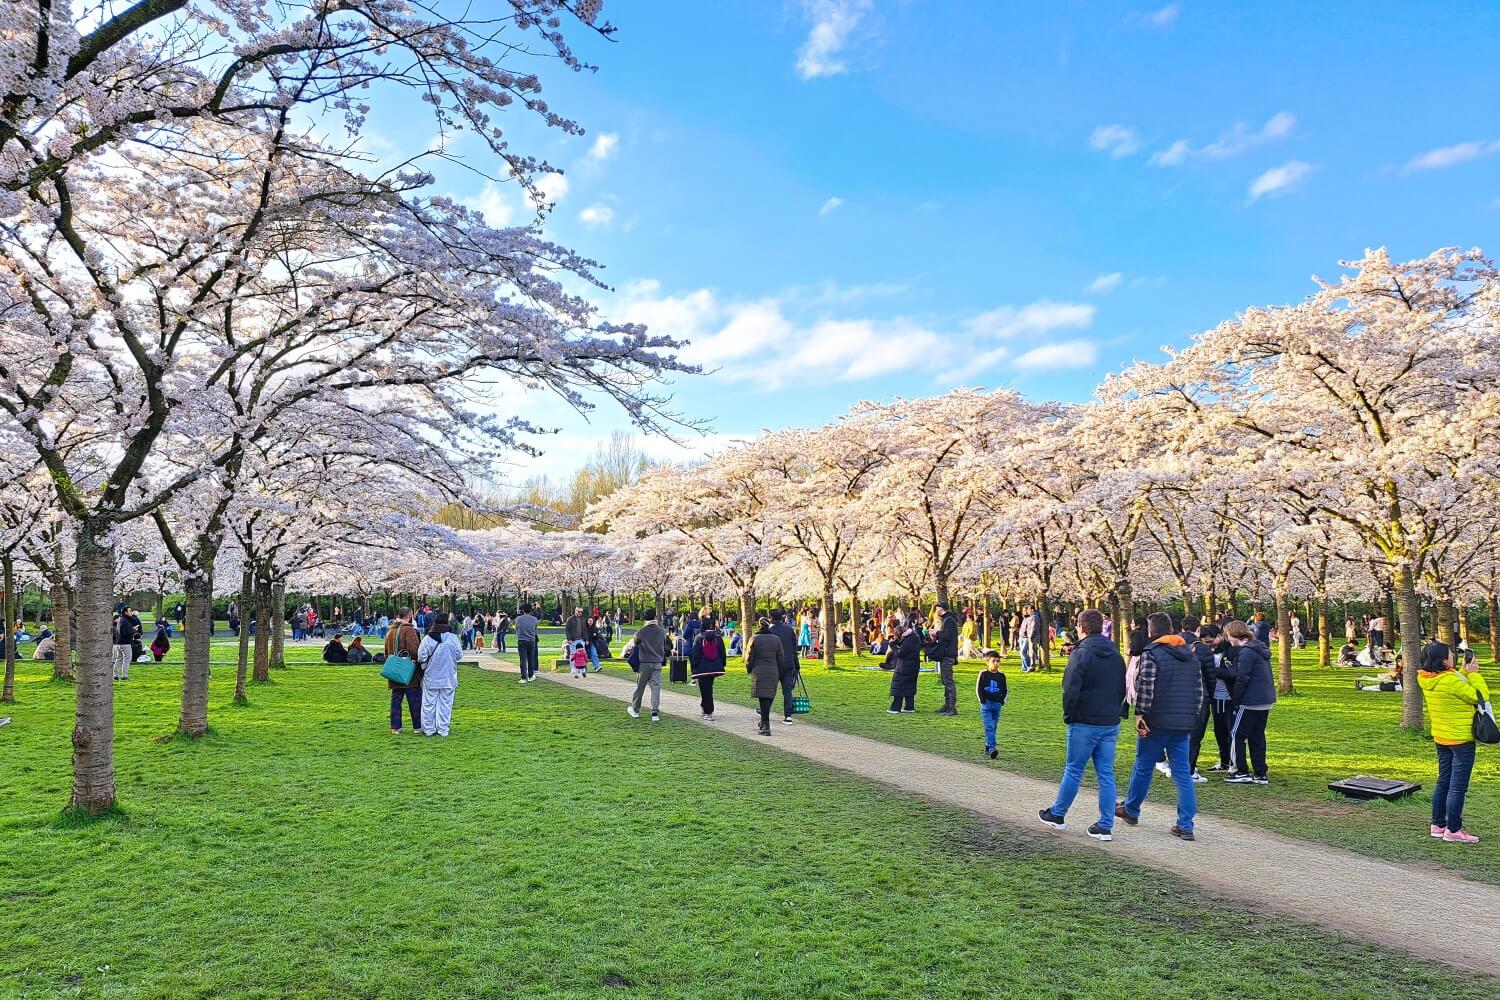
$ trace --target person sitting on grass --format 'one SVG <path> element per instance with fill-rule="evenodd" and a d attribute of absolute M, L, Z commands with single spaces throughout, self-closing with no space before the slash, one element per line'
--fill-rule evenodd
<path fill-rule="evenodd" d="M 150 649 L 156 663 L 160 663 L 172 646 L 168 635 L 168 627 L 165 621 L 158 623 Z"/>
<path fill-rule="evenodd" d="M 371 654 L 364 645 L 362 636 L 355 636 L 347 650 L 347 663 L 352 664 L 364 664 L 372 662 L 373 658 Z"/>
<path fill-rule="evenodd" d="M 55 659 L 55 636 L 47 635 L 39 640 L 33 652 L 33 659 L 50 661 Z M 3 654 L 3 643 L 0 643 L 0 654 Z"/>
<path fill-rule="evenodd" d="M 331 664 L 345 664 L 349 662 L 348 653 L 339 636 L 335 635 L 324 648 L 322 655 L 324 661 Z"/>
<path fill-rule="evenodd" d="M 1341 646 L 1337 665 L 1341 667 L 1357 667 L 1361 665 L 1358 658 L 1359 650 L 1353 643 L 1347 642 Z"/>
<path fill-rule="evenodd" d="M 997 651 L 991 650 L 985 653 L 985 669 L 978 674 L 976 693 L 979 702 L 985 740 L 985 753 L 991 759 L 998 758 L 997 729 L 1008 693 L 1006 676 L 1000 670 L 1001 659 Z"/>
<path fill-rule="evenodd" d="M 1486 682 L 1472 661 L 1466 663 L 1461 670 L 1454 670 L 1454 655 L 1447 644 L 1435 641 L 1423 648 L 1418 679 L 1428 711 L 1437 756 L 1438 774 L 1433 790 L 1430 836 L 1451 843 L 1473 844 L 1479 842 L 1479 837 L 1469 833 L 1463 828 L 1463 808 L 1475 760 L 1476 744 L 1473 731 L 1476 706 L 1489 699 Z"/>

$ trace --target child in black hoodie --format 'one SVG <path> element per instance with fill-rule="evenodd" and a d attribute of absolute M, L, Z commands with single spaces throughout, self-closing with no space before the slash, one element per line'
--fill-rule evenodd
<path fill-rule="evenodd" d="M 997 651 L 992 650 L 985 653 L 986 668 L 979 673 L 976 688 L 976 694 L 979 700 L 986 744 L 985 753 L 991 760 L 998 757 L 996 731 L 1007 696 L 1007 679 L 1000 669 L 1000 657 Z"/>

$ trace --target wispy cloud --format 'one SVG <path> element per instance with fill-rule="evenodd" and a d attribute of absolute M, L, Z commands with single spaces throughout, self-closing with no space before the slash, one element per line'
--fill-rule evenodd
<path fill-rule="evenodd" d="M 840 57 L 852 35 L 870 9 L 870 0 L 801 0 L 801 4 L 812 23 L 809 34 L 798 54 L 797 69 L 803 79 L 808 80 L 845 73 L 847 67 Z"/>
<path fill-rule="evenodd" d="M 1314 168 L 1311 164 L 1296 160 L 1290 160 L 1283 164 L 1265 171 L 1252 180 L 1248 188 L 1249 199 L 1253 202 L 1263 197 L 1273 197 L 1286 194 L 1297 189 Z"/>
<path fill-rule="evenodd" d="M 1093 340 L 1075 339 L 1036 347 L 1016 357 L 1011 363 L 1018 371 L 1030 373 L 1092 366 L 1098 359 L 1098 346 Z"/>
<path fill-rule="evenodd" d="M 1173 2 L 1156 9 L 1136 12 L 1131 15 L 1131 20 L 1153 28 L 1166 28 L 1176 22 L 1181 12 L 1181 3 Z"/>
<path fill-rule="evenodd" d="M 1244 122 L 1238 122 L 1214 141 L 1197 148 L 1188 139 L 1179 139 L 1166 149 L 1153 154 L 1148 161 L 1153 165 L 1167 167 L 1180 166 L 1193 159 L 1214 161 L 1228 159 L 1252 148 L 1285 138 L 1291 134 L 1296 124 L 1295 115 L 1283 110 L 1274 115 L 1258 129 L 1252 130 Z"/>
<path fill-rule="evenodd" d="M 504 228 L 513 217 L 515 207 L 503 194 L 498 183 L 494 181 L 486 181 L 478 195 L 474 197 L 463 199 L 465 205 L 481 212 L 487 225 L 494 228 Z"/>
<path fill-rule="evenodd" d="M 1491 155 L 1500 151 L 1500 140 L 1465 142 L 1429 150 L 1412 158 L 1403 168 L 1404 172 L 1434 169 L 1442 169 Z"/>
<path fill-rule="evenodd" d="M 1124 275 L 1120 272 L 1100 273 L 1087 287 L 1087 292 L 1099 294 L 1112 292 L 1121 286 L 1124 280 Z"/>
<path fill-rule="evenodd" d="M 841 197 L 834 196 L 828 198 L 819 209 L 818 214 L 820 217 L 827 216 L 845 203 Z"/>
<path fill-rule="evenodd" d="M 615 212 L 613 208 L 605 204 L 597 203 L 584 208 L 579 214 L 579 220 L 585 225 L 596 228 L 606 226 L 612 223 L 615 217 Z"/>
<path fill-rule="evenodd" d="M 1112 158 L 1121 158 L 1131 155 L 1139 150 L 1141 146 L 1140 136 L 1134 129 L 1118 123 L 1097 126 L 1091 133 L 1089 143 L 1093 149 L 1109 153 Z"/>
<path fill-rule="evenodd" d="M 1039 335 L 1057 330 L 1086 328 L 1092 324 L 1096 311 L 1093 305 L 1081 303 L 1054 302 L 1042 299 L 1023 307 L 1003 306 L 978 315 L 967 321 L 966 325 L 970 331 L 981 336 L 1003 339 L 1023 335 Z"/>
<path fill-rule="evenodd" d="M 617 150 L 619 142 L 619 136 L 615 133 L 602 133 L 596 137 L 587 154 L 590 159 L 601 162 L 610 158 Z"/>

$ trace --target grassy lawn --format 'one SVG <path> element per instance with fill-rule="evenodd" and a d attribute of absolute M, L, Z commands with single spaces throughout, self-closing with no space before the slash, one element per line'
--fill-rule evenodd
<path fill-rule="evenodd" d="M 158 739 L 175 721 L 180 671 L 169 665 L 139 667 L 119 690 L 118 759 L 123 817 L 74 826 L 57 820 L 67 792 L 71 690 L 28 661 L 21 668 L 14 725 L 1 730 L 0 861 L 0 997 L 977 997 L 1201 997 L 1233 989 L 1238 997 L 1493 997 L 1496 984 L 1224 907 L 1160 876 L 1041 838 L 984 826 L 966 814 L 897 795 L 680 720 L 633 724 L 615 705 L 544 684 L 522 688 L 502 675 L 464 670 L 452 738 L 443 741 L 387 733 L 385 688 L 371 670 L 299 662 L 252 691 L 249 707 L 228 708 L 229 672 L 213 676 L 213 735 L 198 743 Z"/>
<path fill-rule="evenodd" d="M 1352 681 L 1369 670 L 1318 669 L 1314 648 L 1295 653 L 1295 695 L 1281 699 L 1271 716 L 1268 738 L 1271 786 L 1227 786 L 1217 779 L 1199 787 L 1200 810 L 1301 837 L 1328 842 L 1392 860 L 1435 863 L 1484 881 L 1500 882 L 1500 749 L 1481 746 L 1465 811 L 1465 825 L 1485 839 L 1473 846 L 1444 844 L 1427 836 L 1431 788 L 1437 774 L 1432 743 L 1398 731 L 1400 695 L 1357 692 Z M 817 663 L 805 671 L 817 724 L 965 760 L 982 761 L 983 735 L 973 692 L 978 663 L 963 662 L 958 669 L 960 717 L 950 718 L 931 713 L 943 702 L 937 674 L 921 675 L 916 715 L 889 716 L 888 673 L 843 668 L 830 672 Z M 1050 674 L 1022 674 L 1017 656 L 1004 663 L 1010 694 L 1000 728 L 1000 759 L 993 765 L 1054 781 L 1060 776 L 1064 752 L 1064 729 L 1061 719 L 1060 669 Z M 1403 801 L 1357 803 L 1327 791 L 1327 782 L 1358 773 L 1419 781 L 1424 789 Z M 749 682 L 738 669 L 716 687 L 716 696 L 749 705 Z M 1133 762 L 1133 741 L 1122 740 L 1116 771 L 1124 780 Z M 1218 759 L 1211 729 L 1200 762 L 1206 768 Z M 1160 778 L 1153 789 L 1153 799 L 1171 801 L 1170 783 Z M 876 665 L 875 658 L 841 656 L 841 666 Z M 615 663 L 609 672 L 628 677 L 629 667 Z"/>

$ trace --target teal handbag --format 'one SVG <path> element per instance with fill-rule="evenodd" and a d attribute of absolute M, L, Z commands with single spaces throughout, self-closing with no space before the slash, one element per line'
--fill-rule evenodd
<path fill-rule="evenodd" d="M 416 669 L 416 665 L 411 659 L 399 653 L 386 657 L 381 669 L 381 676 L 391 682 L 403 687 L 409 686 Z"/>
<path fill-rule="evenodd" d="M 798 681 L 800 688 L 800 693 L 794 694 L 792 707 L 794 714 L 801 715 L 811 714 L 811 701 L 799 670 Z"/>

